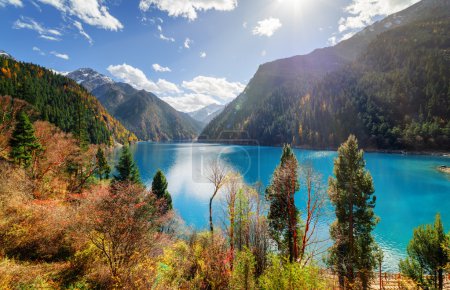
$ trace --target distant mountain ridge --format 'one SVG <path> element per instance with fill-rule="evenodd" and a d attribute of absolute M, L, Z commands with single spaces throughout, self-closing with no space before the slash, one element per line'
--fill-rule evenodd
<path fill-rule="evenodd" d="M 195 120 L 185 113 L 176 110 L 152 93 L 142 90 L 138 90 L 129 85 L 124 83 L 116 82 L 92 69 L 83 68 L 70 73 L 67 75 L 82 85 L 94 95 L 112 115 L 122 122 L 126 128 L 135 133 L 138 138 L 142 140 L 161 141 L 183 141 L 192 140 L 196 138 L 201 129 L 201 123 Z"/>
<path fill-rule="evenodd" d="M 90 92 L 97 87 L 106 84 L 111 84 L 115 82 L 110 78 L 99 73 L 90 68 L 81 68 L 67 74 L 67 78 L 68 77 L 74 80 L 79 84 L 83 85 Z"/>
<path fill-rule="evenodd" d="M 364 147 L 376 149 L 450 149 L 449 69 L 450 65 L 448 54 L 450 50 L 450 0 L 423 0 L 366 28 L 352 37 L 332 47 L 318 49 L 309 54 L 278 60 L 261 65 L 243 92 L 225 108 L 223 112 L 208 124 L 201 134 L 205 140 L 223 139 L 222 133 L 226 131 L 241 131 L 262 144 L 275 145 L 286 143 L 307 147 L 335 148 L 352 133 L 357 135 Z"/>
<path fill-rule="evenodd" d="M 221 113 L 225 107 L 225 105 L 215 104 L 211 104 L 192 112 L 188 113 L 191 117 L 200 122 L 205 126 L 213 119 Z"/>
<path fill-rule="evenodd" d="M 14 59 L 10 54 L 3 50 L 0 50 L 0 57 L 4 57 L 12 59 Z"/>

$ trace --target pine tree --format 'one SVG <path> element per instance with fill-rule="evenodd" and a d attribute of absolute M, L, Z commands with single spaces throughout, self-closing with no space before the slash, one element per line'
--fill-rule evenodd
<path fill-rule="evenodd" d="M 449 238 L 445 234 L 443 225 L 439 214 L 436 214 L 434 225 L 430 225 L 420 226 L 414 230 L 413 237 L 409 243 L 407 249 L 408 257 L 404 260 L 400 260 L 399 267 L 401 272 L 415 281 L 421 286 L 425 288 L 430 287 L 434 289 L 443 289 L 443 282 L 444 272 L 448 263 L 450 263 L 450 254 L 445 250 L 449 242 Z M 424 275 L 426 275 L 431 278 L 426 279 Z"/>
<path fill-rule="evenodd" d="M 41 148 L 41 146 L 38 141 L 34 134 L 34 130 L 33 126 L 25 112 L 21 112 L 18 116 L 17 123 L 11 137 L 10 142 L 11 150 L 10 154 L 10 158 L 16 163 L 26 168 L 30 166 L 34 152 Z"/>
<path fill-rule="evenodd" d="M 285 144 L 280 163 L 274 172 L 271 183 L 266 190 L 266 199 L 270 202 L 270 206 L 268 215 L 270 232 L 273 239 L 277 242 L 279 250 L 288 251 L 290 263 L 298 259 L 298 240 L 299 218 L 299 214 L 294 201 L 294 195 L 299 190 L 298 173 L 298 162 L 290 146 Z"/>
<path fill-rule="evenodd" d="M 101 181 L 103 179 L 108 179 L 111 171 L 111 169 L 106 159 L 104 152 L 101 147 L 98 147 L 97 154 L 96 152 L 97 168 L 97 173 Z"/>
<path fill-rule="evenodd" d="M 363 156 L 363 151 L 358 149 L 358 143 L 355 136 L 351 135 L 348 139 L 338 150 L 338 156 L 334 162 L 334 172 L 335 178 L 329 178 L 329 194 L 331 201 L 335 208 L 336 219 L 329 231 L 334 244 L 331 248 L 328 262 L 339 278 L 339 282 L 342 289 L 351 289 L 355 288 L 368 289 L 373 270 L 376 265 L 375 252 L 377 247 L 371 233 L 378 221 L 374 213 L 375 201 L 373 181 L 370 173 L 365 170 L 365 162 Z"/>
<path fill-rule="evenodd" d="M 166 212 L 172 209 L 173 208 L 172 203 L 172 199 L 170 194 L 167 189 L 168 185 L 166 178 L 161 170 L 158 170 L 153 179 L 152 184 L 152 191 L 158 199 L 164 199 L 166 204 L 164 212 Z"/>
<path fill-rule="evenodd" d="M 128 182 L 141 184 L 139 172 L 137 167 L 133 160 L 131 153 L 128 146 L 123 146 L 121 151 L 121 155 L 118 163 L 116 167 L 118 174 L 114 176 L 114 181 L 119 182 Z"/>

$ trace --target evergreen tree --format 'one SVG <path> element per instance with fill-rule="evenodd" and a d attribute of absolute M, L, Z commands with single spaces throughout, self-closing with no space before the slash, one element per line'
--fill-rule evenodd
<path fill-rule="evenodd" d="M 111 171 L 111 169 L 106 159 L 104 152 L 101 147 L 98 147 L 97 154 L 96 152 L 97 168 L 97 173 L 101 181 L 103 179 L 108 179 Z"/>
<path fill-rule="evenodd" d="M 299 214 L 294 201 L 294 194 L 299 190 L 298 173 L 298 162 L 290 146 L 284 145 L 280 163 L 275 170 L 270 184 L 266 190 L 266 197 L 270 204 L 268 216 L 270 232 L 272 237 L 278 245 L 279 250 L 284 251 L 288 251 L 290 262 L 297 260 L 298 256 L 298 240 L 299 218 Z"/>
<path fill-rule="evenodd" d="M 351 289 L 355 288 L 368 289 L 373 270 L 376 265 L 375 252 L 377 248 L 371 233 L 378 221 L 374 213 L 375 201 L 373 181 L 370 173 L 365 170 L 365 163 L 362 150 L 359 150 L 356 137 L 351 135 L 348 139 L 338 150 L 338 156 L 334 162 L 334 172 L 335 178 L 329 178 L 329 194 L 331 201 L 335 208 L 336 219 L 329 231 L 334 244 L 331 248 L 328 262 L 339 278 L 339 282 L 342 289 Z"/>
<path fill-rule="evenodd" d="M 168 185 L 168 183 L 165 176 L 161 170 L 158 170 L 154 177 L 153 176 L 152 187 L 152 191 L 158 199 L 164 199 L 164 200 L 166 204 L 164 212 L 166 212 L 172 209 L 173 208 L 172 203 L 172 199 L 170 194 L 167 189 Z"/>
<path fill-rule="evenodd" d="M 137 167 L 133 160 L 131 153 L 128 146 L 123 146 L 121 150 L 121 155 L 118 163 L 116 167 L 118 174 L 114 176 L 114 181 L 121 182 L 128 182 L 141 184 L 139 172 Z"/>
<path fill-rule="evenodd" d="M 432 287 L 436 289 L 443 289 L 443 281 L 445 268 L 450 261 L 450 254 L 445 250 L 450 240 L 446 237 L 441 219 L 439 214 L 436 214 L 434 225 L 430 225 L 420 226 L 414 230 L 413 237 L 409 243 L 407 249 L 408 257 L 404 260 L 400 260 L 399 267 L 401 272 L 415 281 L 421 286 L 425 288 Z M 431 279 L 426 279 L 424 275 L 427 275 Z"/>
<path fill-rule="evenodd" d="M 30 166 L 32 161 L 33 153 L 37 150 L 41 148 L 41 146 L 38 141 L 34 134 L 34 130 L 33 126 L 25 112 L 21 112 L 18 116 L 16 125 L 11 137 L 10 142 L 11 149 L 10 156 L 14 162 L 26 168 Z"/>

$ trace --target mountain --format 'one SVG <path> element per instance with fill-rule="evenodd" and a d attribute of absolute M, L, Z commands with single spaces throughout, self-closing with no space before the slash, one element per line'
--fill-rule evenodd
<path fill-rule="evenodd" d="M 84 69 L 75 70 L 67 75 L 73 79 L 90 91 L 114 117 L 118 119 L 127 129 L 135 133 L 138 138 L 142 140 L 163 141 L 173 141 L 192 140 L 196 138 L 201 129 L 201 123 L 195 120 L 185 113 L 177 111 L 168 104 L 153 94 L 144 90 L 138 90 L 127 84 L 113 81 L 109 78 L 91 69 Z"/>
<path fill-rule="evenodd" d="M 216 104 L 211 104 L 209 105 L 204 107 L 198 110 L 188 113 L 191 117 L 200 122 L 206 126 L 209 122 L 221 113 L 225 107 L 224 105 Z"/>
<path fill-rule="evenodd" d="M 12 56 L 3 50 L 0 50 L 0 57 L 11 58 L 9 59 L 14 59 Z"/>
<path fill-rule="evenodd" d="M 79 85 L 71 79 L 40 66 L 34 64 L 16 61 L 11 58 L 0 55 L 0 96 L 8 96 L 24 100 L 33 106 L 34 110 L 39 114 L 39 118 L 51 122 L 66 132 L 70 132 L 92 143 L 99 144 L 99 143 L 110 144 L 117 142 L 124 143 L 137 140 L 136 136 L 124 128 L 121 123 L 111 116 L 94 96 L 88 93 L 85 88 Z"/>
<path fill-rule="evenodd" d="M 206 126 L 200 139 L 211 141 L 218 139 L 232 139 L 241 137 L 227 132 L 236 132 L 267 145 L 279 145 L 283 143 L 291 143 L 296 146 L 319 148 L 335 148 L 352 133 L 357 136 L 362 146 L 372 149 L 450 150 L 450 80 L 450 0 L 424 0 L 400 12 L 389 16 L 335 46 L 316 50 L 309 54 L 275 61 L 261 65 L 243 92 Z"/>
<path fill-rule="evenodd" d="M 83 86 L 90 92 L 97 87 L 98 87 L 105 84 L 110 84 L 114 83 L 112 79 L 97 72 L 90 68 L 81 68 L 67 74 L 67 76 Z"/>
<path fill-rule="evenodd" d="M 160 99 L 155 95 L 144 90 L 137 90 L 129 85 L 122 83 L 114 83 L 112 84 L 106 84 L 95 88 L 92 92 L 107 109 L 110 113 L 122 122 L 124 126 L 136 134 L 139 139 L 157 141 L 174 141 L 191 140 L 196 138 L 200 130 L 200 124 L 185 113 L 177 111 L 168 104 Z"/>

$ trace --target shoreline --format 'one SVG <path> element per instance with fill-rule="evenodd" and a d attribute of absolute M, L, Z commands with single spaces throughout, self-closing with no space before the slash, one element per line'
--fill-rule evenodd
<path fill-rule="evenodd" d="M 432 150 L 428 151 L 420 150 L 408 150 L 386 149 L 362 148 L 361 149 L 366 153 L 382 153 L 387 154 L 410 155 L 422 155 L 429 156 L 450 157 L 450 151 L 444 151 Z M 216 142 L 203 141 L 193 141 L 190 143 L 195 143 L 202 144 L 200 143 L 210 144 L 233 145 L 259 146 L 264 147 L 268 147 L 279 148 L 283 146 L 283 144 L 271 145 L 261 144 L 255 145 L 258 141 L 248 143 L 255 143 L 253 144 L 245 144 L 237 142 L 236 143 L 230 142 L 219 142 L 224 140 L 219 140 Z M 324 151 L 331 151 L 336 152 L 338 148 L 330 147 L 320 147 L 304 146 L 300 146 L 292 145 L 292 148 L 305 150 Z M 163 142 L 166 143 L 188 143 L 186 142 Z M 160 143 L 159 141 L 154 143 Z"/>
<path fill-rule="evenodd" d="M 246 142 L 224 142 L 224 140 L 217 140 L 216 142 L 203 140 L 199 141 L 200 140 L 178 140 L 162 141 L 140 140 L 132 143 L 145 142 L 160 144 L 208 144 L 231 145 L 256 146 L 265 147 L 279 148 L 283 146 L 282 144 L 272 145 L 260 144 L 256 141 Z M 380 153 L 387 154 L 408 155 L 412 156 L 417 155 L 429 156 L 446 157 L 450 158 L 450 151 L 444 151 L 432 150 L 428 151 L 420 150 L 409 150 L 387 149 L 361 148 L 365 153 Z M 331 151 L 336 152 L 338 148 L 330 147 L 321 147 L 301 146 L 297 146 L 293 145 L 292 148 L 305 150 L 324 151 Z M 116 143 L 113 147 L 116 147 Z"/>

